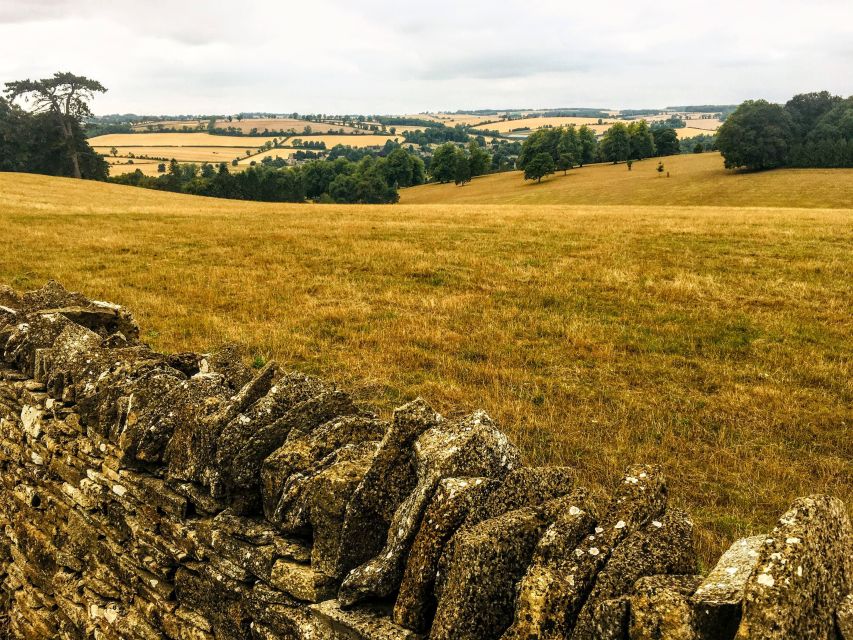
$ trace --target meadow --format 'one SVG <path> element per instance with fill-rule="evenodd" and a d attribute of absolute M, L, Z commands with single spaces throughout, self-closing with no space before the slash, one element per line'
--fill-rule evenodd
<path fill-rule="evenodd" d="M 538 183 L 524 180 L 521 172 L 515 171 L 477 177 L 470 183 L 460 187 L 453 184 L 430 184 L 400 190 L 401 204 L 490 204 L 571 205 L 578 204 L 699 206 L 852 208 L 853 204 L 853 169 L 788 169 L 757 173 L 732 172 L 725 170 L 720 154 L 710 152 L 648 159 L 634 162 L 630 171 L 625 164 L 596 164 L 570 170 L 565 176 L 560 171 Z M 665 165 L 663 174 L 656 171 L 659 163 Z"/>
<path fill-rule="evenodd" d="M 628 462 L 659 462 L 671 480 L 671 499 L 693 513 L 703 558 L 709 560 L 736 536 L 766 531 L 795 496 L 827 491 L 853 505 L 852 405 L 853 210 L 818 207 L 815 194 L 785 172 L 773 188 L 788 184 L 788 209 L 756 204 L 769 193 L 764 174 L 730 176 L 732 185 L 754 178 L 754 203 L 748 206 L 671 206 L 678 172 L 671 178 L 652 178 L 660 198 L 627 189 L 615 173 L 607 190 L 622 194 L 596 205 L 591 187 L 578 190 L 588 202 L 531 205 L 453 204 L 379 206 L 283 205 L 208 199 L 114 185 L 0 172 L 0 281 L 25 290 L 53 278 L 88 295 L 129 306 L 141 324 L 145 341 L 163 350 L 208 350 L 228 340 L 240 342 L 255 363 L 274 358 L 288 367 L 333 379 L 384 412 L 420 394 L 450 417 L 482 406 L 509 432 L 529 462 L 576 466 L 583 481 L 597 489 L 611 486 Z M 607 184 L 609 168 L 590 167 L 540 184 L 539 193 L 597 171 Z M 729 189 L 722 180 L 699 200 L 686 180 L 691 204 L 714 205 Z M 836 172 L 819 184 L 853 183 L 853 173 Z M 456 192 L 475 193 L 486 177 Z M 554 189 L 552 201 L 572 201 Z"/>

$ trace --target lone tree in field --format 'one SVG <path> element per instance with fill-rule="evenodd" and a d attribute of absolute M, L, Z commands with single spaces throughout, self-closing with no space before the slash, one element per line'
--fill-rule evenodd
<path fill-rule="evenodd" d="M 79 140 L 82 135 L 82 119 L 93 114 L 88 103 L 96 93 L 106 92 L 106 88 L 98 81 L 66 72 L 55 73 L 53 77 L 39 80 L 25 80 L 6 83 L 4 92 L 10 101 L 20 99 L 31 107 L 33 113 L 51 115 L 64 140 L 67 154 L 71 165 L 71 175 L 76 178 L 82 178 Z"/>
<path fill-rule="evenodd" d="M 524 170 L 524 179 L 537 180 L 537 183 L 541 183 L 541 179 L 547 175 L 555 173 L 556 167 L 554 161 L 550 154 L 542 152 L 534 156 L 527 164 Z"/>

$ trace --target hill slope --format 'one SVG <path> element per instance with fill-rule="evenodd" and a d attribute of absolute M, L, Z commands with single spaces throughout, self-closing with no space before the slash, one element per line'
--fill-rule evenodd
<path fill-rule="evenodd" d="M 584 483 L 601 487 L 634 461 L 659 462 L 678 489 L 672 497 L 695 515 L 705 558 L 712 559 L 733 537 L 765 530 L 795 496 L 828 491 L 853 505 L 853 440 L 849 437 L 853 348 L 851 275 L 853 271 L 853 212 L 848 210 L 577 206 L 348 206 L 278 205 L 208 199 L 98 183 L 0 173 L 0 282 L 24 289 L 54 278 L 89 295 L 129 306 L 147 332 L 144 338 L 159 349 L 204 351 L 224 340 L 239 340 L 253 353 L 341 382 L 375 406 L 388 408 L 421 394 L 444 414 L 484 407 L 522 448 L 527 461 L 575 465 Z"/>
<path fill-rule="evenodd" d="M 789 169 L 755 173 L 738 173 L 725 170 L 719 153 L 683 155 L 635 162 L 630 172 L 624 164 L 606 164 L 592 165 L 545 178 L 540 184 L 523 180 L 522 172 L 512 172 L 483 176 L 464 186 L 430 184 L 401 190 L 401 204 L 455 203 L 459 204 L 581 204 L 804 207 L 846 208 L 853 207 L 853 169 Z M 663 162 L 671 177 L 660 176 L 656 170 L 659 161 Z"/>

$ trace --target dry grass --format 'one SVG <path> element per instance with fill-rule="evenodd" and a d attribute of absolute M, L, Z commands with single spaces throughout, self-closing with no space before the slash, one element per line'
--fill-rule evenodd
<path fill-rule="evenodd" d="M 172 128 L 176 129 L 180 129 L 184 127 L 189 127 L 194 128 L 202 124 L 206 127 L 208 121 L 192 120 L 174 120 L 170 121 L 148 122 L 135 124 L 131 128 L 136 131 L 148 131 L 150 126 L 155 129 L 162 128 L 168 129 Z"/>
<path fill-rule="evenodd" d="M 494 130 L 504 133 L 508 133 L 515 129 L 526 128 L 533 130 L 548 126 L 555 127 L 573 125 L 579 126 L 584 125 L 597 125 L 599 118 L 575 117 L 535 117 L 533 118 L 527 118 L 497 122 L 482 125 L 482 129 Z M 606 128 L 612 125 L 612 121 Z"/>
<path fill-rule="evenodd" d="M 292 144 L 294 140 L 301 140 L 304 142 L 317 142 L 321 141 L 325 142 L 327 150 L 338 144 L 360 148 L 371 146 L 382 146 L 389 140 L 393 140 L 402 142 L 402 137 L 398 136 L 371 134 L 363 135 L 312 135 L 308 136 L 300 135 L 295 135 L 289 139 L 288 144 Z"/>
<path fill-rule="evenodd" d="M 675 129 L 678 138 L 681 139 L 694 137 L 700 135 L 713 135 L 718 127 L 710 128 L 695 127 L 691 125 L 686 127 Z"/>
<path fill-rule="evenodd" d="M 238 166 L 243 165 L 251 165 L 252 162 L 260 163 L 266 156 L 273 158 L 279 157 L 283 159 L 291 158 L 299 149 L 293 148 L 283 148 L 276 148 L 244 158 L 239 161 Z"/>
<path fill-rule="evenodd" d="M 111 158 L 107 160 L 110 165 L 109 172 L 110 176 L 117 176 L 129 173 L 134 173 L 137 169 L 147 176 L 156 176 L 161 175 L 157 168 L 162 161 L 146 161 L 134 160 L 134 165 L 126 164 L 127 160 L 123 158 L 116 159 Z"/>
<path fill-rule="evenodd" d="M 755 207 L 853 207 L 853 169 L 826 169 L 782 170 L 758 173 L 737 173 L 725 170 L 720 155 L 715 153 L 681 155 L 635 162 L 630 172 L 624 164 L 597 164 L 548 177 L 539 184 L 524 180 L 520 171 L 483 176 L 464 186 L 430 184 L 401 190 L 401 204 L 538 204 L 688 205 Z M 656 170 L 659 161 L 663 162 L 671 178 L 661 177 Z"/>
<path fill-rule="evenodd" d="M 167 161 L 174 158 L 180 162 L 229 162 L 235 158 L 241 158 L 246 156 L 246 151 L 257 149 L 254 145 L 234 147 L 159 147 L 155 146 L 117 147 L 120 157 L 127 158 L 131 152 L 137 157 L 146 156 L 153 158 L 163 158 Z M 111 147 L 95 146 L 94 150 L 105 156 L 109 156 Z"/>
<path fill-rule="evenodd" d="M 275 131 L 292 129 L 296 135 L 301 134 L 306 126 L 310 126 L 314 133 L 326 133 L 330 131 L 337 132 L 342 129 L 347 133 L 364 133 L 363 130 L 348 126 L 334 124 L 320 123 L 298 119 L 276 118 L 278 119 L 245 119 L 239 122 L 235 119 L 230 122 L 226 120 L 217 120 L 217 126 L 223 128 L 233 127 L 247 133 L 256 127 L 259 132 L 266 130 Z"/>
<path fill-rule="evenodd" d="M 120 148 L 145 147 L 241 147 L 246 149 L 261 147 L 268 141 L 281 140 L 283 136 L 250 136 L 242 137 L 218 135 L 200 132 L 201 133 L 150 133 L 128 134 L 108 134 L 94 137 L 89 139 L 89 143 L 94 147 Z"/>
<path fill-rule="evenodd" d="M 851 387 L 853 240 L 853 212 L 847 210 L 641 206 L 345 206 L 279 205 L 205 199 L 120 186 L 0 173 L 0 280 L 22 290 L 53 278 L 95 297 L 123 303 L 135 311 L 147 340 L 162 350 L 205 350 L 225 340 L 239 340 L 254 353 L 337 380 L 383 411 L 421 394 L 445 414 L 482 406 L 503 425 L 531 462 L 572 464 L 592 487 L 610 485 L 628 462 L 660 462 L 671 479 L 673 500 L 695 515 L 703 557 L 708 561 L 736 536 L 766 530 L 796 495 L 828 491 L 853 505 L 853 391 Z"/>

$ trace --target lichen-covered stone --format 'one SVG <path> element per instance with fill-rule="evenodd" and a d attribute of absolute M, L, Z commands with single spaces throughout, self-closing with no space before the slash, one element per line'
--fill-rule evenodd
<path fill-rule="evenodd" d="M 485 521 L 464 532 L 456 543 L 444 589 L 440 598 L 430 634 L 431 640 L 486 640 L 499 638 L 512 621 L 515 596 L 515 585 L 527 569 L 537 543 L 549 524 L 540 508 L 525 507 Z"/>
<path fill-rule="evenodd" d="M 435 580 L 441 554 L 447 542 L 466 517 L 471 507 L 496 482 L 491 479 L 479 477 L 448 478 L 441 481 L 424 515 L 420 528 L 412 546 L 393 613 L 394 621 L 400 625 L 418 632 L 427 631 L 437 604 L 434 594 Z"/>
<path fill-rule="evenodd" d="M 398 507 L 414 488 L 418 479 L 413 445 L 419 436 L 429 429 L 438 425 L 442 418 L 419 398 L 395 410 L 392 422 L 385 434 L 367 472 L 355 491 L 348 505 L 341 536 L 342 544 L 336 574 L 342 577 L 352 569 L 375 556 L 384 546 L 390 524 Z"/>
<path fill-rule="evenodd" d="M 774 640 L 784 638 L 796 638 L 804 640 L 827 639 L 833 631 L 835 610 L 853 586 L 853 532 L 844 504 L 839 500 L 825 495 L 797 499 L 769 534 L 760 550 L 756 568 L 746 582 L 742 619 L 736 638 L 740 640 Z"/>
<path fill-rule="evenodd" d="M 366 563 L 352 570 L 343 582 L 338 598 L 343 606 L 350 606 L 360 601 L 383 599 L 395 593 L 399 588 L 411 546 L 420 527 L 423 514 L 441 480 L 446 477 L 473 476 L 500 478 L 519 463 L 519 453 L 484 412 L 478 412 L 457 422 L 444 422 L 423 433 L 414 444 L 415 463 L 417 474 L 417 485 L 396 511 L 391 523 L 386 544 L 379 554 Z"/>
<path fill-rule="evenodd" d="M 338 602 L 333 599 L 322 603 L 310 606 L 310 610 L 314 616 L 316 633 L 319 640 L 422 640 L 422 636 L 394 624 L 389 618 L 387 608 L 380 605 L 376 605 L 345 609 L 341 608 Z"/>
<path fill-rule="evenodd" d="M 515 606 L 514 619 L 502 637 L 506 639 L 525 639 L 533 637 L 568 637 L 556 635 L 564 632 L 565 626 L 564 618 L 566 609 L 573 605 L 575 578 L 571 571 L 575 561 L 573 553 L 584 538 L 591 534 L 596 524 L 594 511 L 581 494 L 560 513 L 538 542 L 530 563 L 519 585 Z"/>
<path fill-rule="evenodd" d="M 217 471 L 213 483 L 214 492 L 220 496 L 230 492 L 244 492 L 257 491 L 260 481 L 260 468 L 264 459 L 283 444 L 297 419 L 295 414 L 285 418 L 288 412 L 303 403 L 324 393 L 329 388 L 315 378 L 298 374 L 288 374 L 275 381 L 267 394 L 246 410 L 235 416 L 224 428 L 217 441 Z M 304 410 L 299 417 L 306 415 Z"/>
<path fill-rule="evenodd" d="M 543 543 L 551 546 L 538 555 L 520 589 L 519 606 L 513 626 L 506 634 L 505 639 L 519 640 L 535 635 L 542 638 L 562 638 L 571 637 L 582 608 L 593 589 L 598 575 L 619 543 L 631 534 L 660 516 L 665 508 L 667 493 L 662 475 L 656 467 L 635 464 L 627 470 L 604 514 L 598 521 L 594 529 L 571 547 L 572 538 L 564 539 L 556 532 L 543 537 Z"/>
<path fill-rule="evenodd" d="M 483 521 L 525 506 L 539 506 L 546 502 L 568 494 L 573 490 L 577 471 L 568 467 L 522 467 L 513 469 L 505 475 L 502 481 L 491 484 L 485 492 L 472 505 L 463 523 L 458 529 L 457 533 L 448 540 L 441 552 L 435 584 L 435 596 L 440 599 L 444 586 L 444 580 L 449 572 L 449 562 L 453 555 L 457 536 Z"/>
<path fill-rule="evenodd" d="M 853 593 L 849 593 L 842 601 L 837 610 L 836 615 L 837 626 L 842 640 L 853 640 Z"/>
<path fill-rule="evenodd" d="M 630 594 L 637 579 L 646 576 L 673 574 L 687 575 L 695 572 L 698 562 L 693 542 L 693 523 L 682 510 L 670 510 L 658 519 L 654 519 L 629 534 L 614 547 L 606 564 L 596 577 L 594 586 L 580 612 L 575 623 L 573 638 L 577 640 L 594 640 L 603 636 L 603 629 L 599 629 L 595 616 L 597 607 L 603 602 Z"/>
<path fill-rule="evenodd" d="M 747 580 L 754 570 L 759 557 L 759 553 L 767 538 L 765 534 L 737 540 L 721 557 L 714 568 L 708 575 L 690 598 L 695 628 L 698 636 L 704 640 L 724 639 L 729 640 L 734 637 L 740 624 L 744 591 Z"/>
<path fill-rule="evenodd" d="M 692 610 L 688 599 L 702 581 L 702 576 L 694 575 L 677 576 L 673 575 L 643 577 L 635 584 L 634 592 L 630 597 L 630 612 L 629 637 L 633 640 L 697 640 L 692 621 Z"/>
<path fill-rule="evenodd" d="M 307 526 L 308 520 L 302 508 L 305 504 L 302 495 L 308 479 L 330 464 L 331 460 L 325 459 L 343 446 L 381 439 L 386 431 L 386 424 L 370 416 L 351 415 L 333 418 L 313 429 L 301 429 L 288 436 L 284 444 L 268 457 L 263 463 L 262 472 L 264 513 L 269 520 L 281 524 L 285 531 L 297 532 Z"/>

